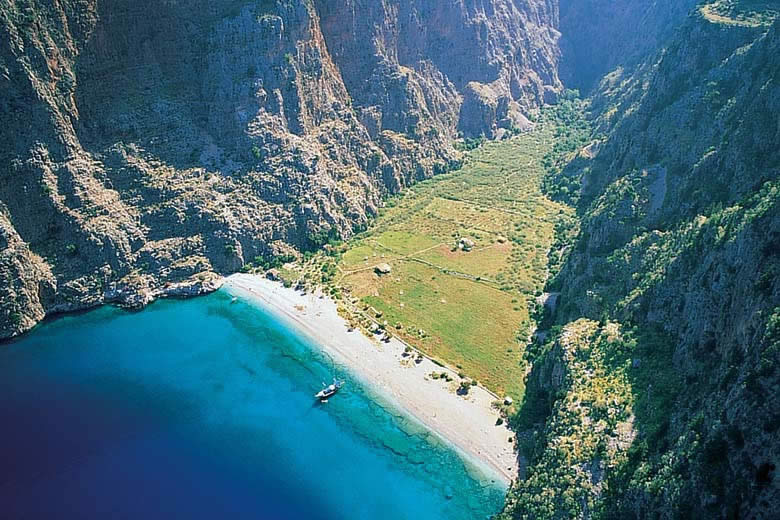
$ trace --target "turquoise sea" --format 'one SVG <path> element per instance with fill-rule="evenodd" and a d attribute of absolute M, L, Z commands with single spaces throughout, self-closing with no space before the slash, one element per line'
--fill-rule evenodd
<path fill-rule="evenodd" d="M 51 320 L 16 341 L 0 345 L 0 501 L 3 518 L 82 518 L 423 519 L 484 519 L 501 509 L 504 489 L 424 429 L 372 395 L 307 341 L 251 302 L 230 303 L 230 295 L 221 291 L 205 297 L 182 301 L 160 301 L 141 312 L 131 313 L 109 307 Z M 312 396 L 335 371 L 348 380 L 345 390 L 325 405 L 316 404 Z"/>

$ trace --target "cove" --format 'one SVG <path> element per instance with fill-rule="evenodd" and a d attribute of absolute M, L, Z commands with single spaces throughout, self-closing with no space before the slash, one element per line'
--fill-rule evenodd
<path fill-rule="evenodd" d="M 109 307 L 49 321 L 20 339 L 0 346 L 0 500 L 5 518 L 212 518 L 217 517 L 279 519 L 410 518 L 484 519 L 500 510 L 505 490 L 430 432 L 369 391 L 304 338 L 254 304 L 232 303 L 228 293 L 222 291 L 192 300 L 158 302 L 136 314 Z M 345 390 L 325 405 L 315 403 L 312 396 L 335 373 L 348 380 Z"/>

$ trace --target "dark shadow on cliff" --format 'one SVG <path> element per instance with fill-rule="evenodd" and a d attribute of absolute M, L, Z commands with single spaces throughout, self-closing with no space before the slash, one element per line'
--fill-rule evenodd
<path fill-rule="evenodd" d="M 75 66 L 77 81 L 75 96 L 80 115 L 74 126 L 82 145 L 89 151 L 105 157 L 110 166 L 121 168 L 126 165 L 116 158 L 130 147 L 133 155 L 160 161 L 179 170 L 197 167 L 229 170 L 230 164 L 252 159 L 245 128 L 237 122 L 237 114 L 242 111 L 251 112 L 257 108 L 240 104 L 246 102 L 252 103 L 258 77 L 263 88 L 271 90 L 278 87 L 253 62 L 264 63 L 266 56 L 248 56 L 246 66 L 238 70 L 232 60 L 246 52 L 235 39 L 243 31 L 260 30 L 249 22 L 249 18 L 276 12 L 276 3 L 266 0 L 259 2 L 232 0 L 217 3 L 200 0 L 185 2 L 168 2 L 119 0 L 108 4 L 99 3 L 96 25 L 79 55 Z"/>
<path fill-rule="evenodd" d="M 75 96 L 80 118 L 74 128 L 84 148 L 100 156 L 113 147 L 116 152 L 123 146 L 131 146 L 138 155 L 157 159 L 180 170 L 198 166 L 209 108 L 209 104 L 200 94 L 209 40 L 208 26 L 205 22 L 214 11 L 203 2 L 189 2 L 187 6 L 166 2 L 120 0 L 109 4 L 99 4 L 96 25 L 80 54 L 75 67 L 78 80 Z M 115 167 L 122 167 L 108 151 L 107 160 Z"/>

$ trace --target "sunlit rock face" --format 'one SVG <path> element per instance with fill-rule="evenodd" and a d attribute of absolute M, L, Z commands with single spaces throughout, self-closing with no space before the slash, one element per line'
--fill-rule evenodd
<path fill-rule="evenodd" d="M 460 157 L 451 144 L 456 135 L 492 137 L 499 128 L 527 127 L 526 114 L 562 88 L 557 76 L 557 4 L 550 1 L 366 1 L 128 1 L 68 0 L 56 3 L 8 1 L 0 19 L 0 74 L 2 127 L 0 200 L 4 237 L 0 275 L 9 281 L 0 288 L 0 336 L 28 329 L 47 313 L 94 305 L 109 300 L 139 306 L 174 287 L 208 288 L 214 273 L 233 272 L 255 257 L 318 244 L 334 236 L 347 237 L 376 213 L 382 197 L 414 182 L 455 166 Z"/>

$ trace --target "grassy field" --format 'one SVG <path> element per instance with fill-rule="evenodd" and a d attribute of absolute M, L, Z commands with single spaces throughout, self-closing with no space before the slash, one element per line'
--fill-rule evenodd
<path fill-rule="evenodd" d="M 537 130 L 500 142 L 490 142 L 469 153 L 461 169 L 418 184 L 389 201 L 370 229 L 346 244 L 330 281 L 333 293 L 344 294 L 345 305 L 352 313 L 381 314 L 380 322 L 388 321 L 387 329 L 428 355 L 454 367 L 500 395 L 522 399 L 525 364 L 522 356 L 530 325 L 528 301 L 541 291 L 547 278 L 547 255 L 553 242 L 554 226 L 559 219 L 570 218 L 571 208 L 547 199 L 539 189 L 544 172 L 542 161 L 554 144 L 554 124 L 541 124 Z M 383 262 L 393 267 L 391 273 L 379 276 L 373 268 Z M 470 252 L 457 247 L 461 238 L 473 242 Z"/>

